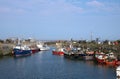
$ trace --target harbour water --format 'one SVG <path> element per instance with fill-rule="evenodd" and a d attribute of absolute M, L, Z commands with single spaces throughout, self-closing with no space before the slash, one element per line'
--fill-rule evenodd
<path fill-rule="evenodd" d="M 20 57 L 16 57 L 18 58 L 6 56 L 0 59 L 0 79 L 116 79 L 116 72 L 114 67 L 109 67 L 102 65 L 95 64 L 93 61 L 84 61 L 72 60 L 64 58 L 64 56 L 60 56 L 52 55 L 52 50 L 48 51 L 41 51 L 37 53 L 30 55 L 32 56 Z"/>

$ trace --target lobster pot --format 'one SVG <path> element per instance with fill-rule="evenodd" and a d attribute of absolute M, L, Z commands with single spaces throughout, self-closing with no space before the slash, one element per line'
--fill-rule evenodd
<path fill-rule="evenodd" d="M 120 79 L 120 67 L 119 65 L 116 69 L 116 73 L 117 79 Z"/>

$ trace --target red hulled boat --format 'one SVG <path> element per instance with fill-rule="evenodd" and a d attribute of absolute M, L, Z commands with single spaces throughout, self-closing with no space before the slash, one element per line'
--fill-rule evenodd
<path fill-rule="evenodd" d="M 114 60 L 106 60 L 105 63 L 106 65 L 115 66 L 117 61 L 118 60 L 112 59 Z"/>
<path fill-rule="evenodd" d="M 33 46 L 29 46 L 33 54 L 34 53 L 39 52 L 41 50 L 35 45 L 31 45 Z"/>
<path fill-rule="evenodd" d="M 108 65 L 115 66 L 118 60 L 117 59 L 114 54 L 115 53 L 110 52 L 112 53 L 106 54 L 107 55 L 107 59 L 105 61 L 106 65 Z"/>
<path fill-rule="evenodd" d="M 61 55 L 59 56 L 64 55 L 64 52 L 60 51 L 52 51 L 53 55 Z"/>
<path fill-rule="evenodd" d="M 60 49 L 53 50 L 52 53 L 54 55 L 60 55 L 60 56 L 64 55 L 64 49 L 62 48 L 58 48 Z"/>
<path fill-rule="evenodd" d="M 95 56 L 96 59 L 98 63 L 102 64 L 106 63 L 105 62 L 106 57 L 104 53 L 97 53 Z"/>

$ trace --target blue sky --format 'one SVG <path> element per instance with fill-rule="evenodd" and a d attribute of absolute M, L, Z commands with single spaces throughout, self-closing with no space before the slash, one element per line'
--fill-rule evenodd
<path fill-rule="evenodd" d="M 28 38 L 30 37 L 38 39 L 47 40 L 66 39 L 68 40 L 72 38 L 75 39 L 85 39 L 90 40 L 91 31 L 93 35 L 93 39 L 97 38 L 97 37 L 103 40 L 106 39 L 114 40 L 119 39 L 120 39 L 120 0 L 0 0 L 0 39 L 12 37 Z"/>

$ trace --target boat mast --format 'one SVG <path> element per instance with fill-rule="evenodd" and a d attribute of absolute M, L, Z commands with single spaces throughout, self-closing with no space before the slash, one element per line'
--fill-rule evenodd
<path fill-rule="evenodd" d="M 92 42 L 93 38 L 93 33 L 91 31 L 91 36 L 90 37 Z"/>

